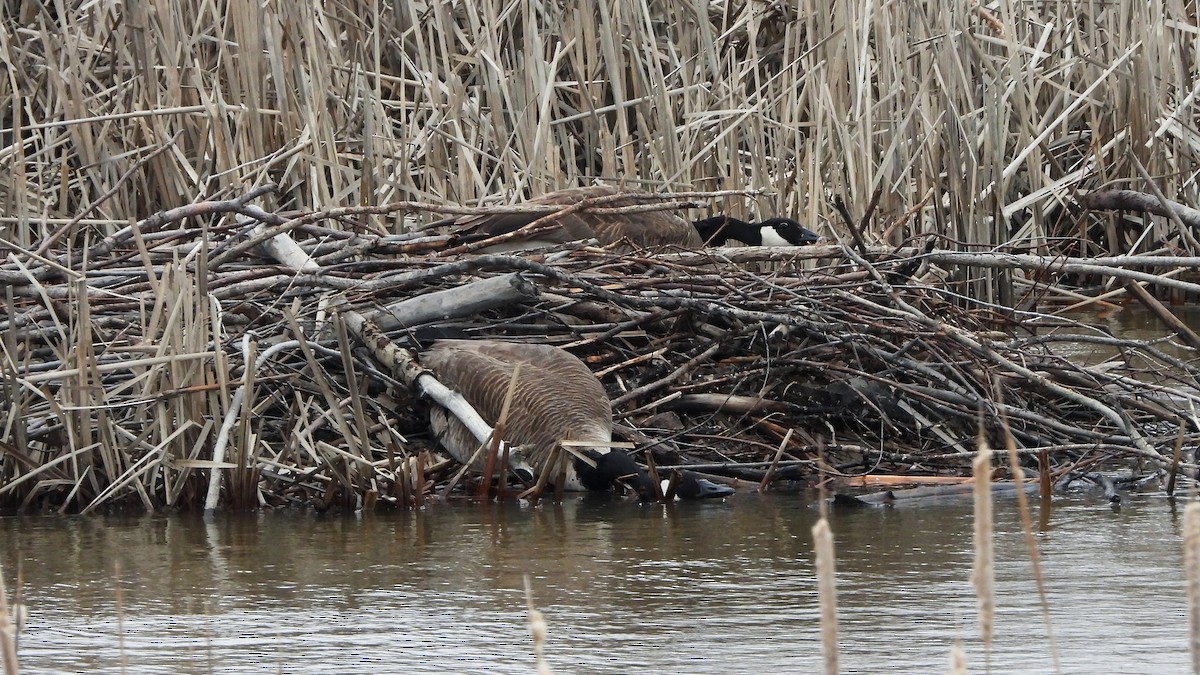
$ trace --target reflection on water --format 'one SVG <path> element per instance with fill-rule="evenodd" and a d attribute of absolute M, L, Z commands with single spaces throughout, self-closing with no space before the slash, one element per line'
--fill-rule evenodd
<path fill-rule="evenodd" d="M 31 616 L 19 650 L 26 672 L 119 672 L 124 658 L 128 673 L 254 672 L 532 672 L 532 649 L 525 622 L 523 575 L 530 575 L 536 599 L 549 624 L 548 658 L 555 672 L 626 673 L 637 669 L 668 673 L 723 673 L 772 668 L 800 673 L 820 671 L 819 630 L 810 539 L 817 511 L 797 496 L 736 495 L 726 503 L 694 503 L 668 508 L 591 498 L 537 509 L 502 506 L 435 507 L 423 512 L 340 518 L 280 513 L 221 517 L 211 524 L 189 517 L 0 518 L 0 564 L 11 581 L 20 562 Z M 1064 499 L 1040 540 L 1047 572 L 1052 620 L 1066 672 L 1183 673 L 1188 665 L 1180 541 L 1173 504 L 1158 496 L 1134 495 L 1116 513 L 1100 502 Z M 968 580 L 972 564 L 970 504 L 836 511 L 831 517 L 837 543 L 843 672 L 946 672 L 951 642 L 963 638 L 975 673 L 984 669 L 974 621 L 975 601 Z M 991 660 L 994 672 L 1053 672 L 1047 640 L 1017 518 L 1009 502 L 997 504 L 998 641 Z M 115 607 L 119 579 L 122 611 Z"/>
<path fill-rule="evenodd" d="M 1145 342 L 1173 357 L 1187 361 L 1195 361 L 1196 352 L 1182 343 L 1160 319 L 1141 305 L 1131 304 L 1114 311 L 1100 313 L 1082 310 L 1060 313 L 1062 318 L 1079 323 L 1072 326 L 1039 329 L 1038 333 L 1043 336 L 1053 335 L 1062 340 L 1053 340 L 1053 351 L 1082 365 L 1095 365 L 1124 353 L 1111 344 L 1098 344 L 1094 342 L 1070 342 L 1070 336 L 1079 335 L 1094 337 L 1114 337 L 1124 340 Z M 1200 331 L 1200 306 L 1186 305 L 1172 305 L 1167 308 L 1185 325 L 1195 331 Z"/>

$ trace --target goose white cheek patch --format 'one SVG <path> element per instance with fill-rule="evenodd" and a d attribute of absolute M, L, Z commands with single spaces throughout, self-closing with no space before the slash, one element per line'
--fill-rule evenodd
<path fill-rule="evenodd" d="M 761 231 L 762 245 L 767 246 L 791 246 L 792 244 L 780 235 L 773 226 L 762 226 Z"/>

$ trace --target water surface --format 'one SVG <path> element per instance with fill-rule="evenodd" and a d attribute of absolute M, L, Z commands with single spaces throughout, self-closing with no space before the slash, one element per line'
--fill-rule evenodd
<path fill-rule="evenodd" d="M 421 512 L 339 517 L 280 512 L 220 517 L 208 523 L 197 517 L 13 517 L 0 519 L 0 563 L 10 583 L 20 563 L 30 617 L 19 651 L 24 672 L 128 672 L 132 673 L 533 672 L 532 646 L 526 623 L 523 579 L 527 574 L 549 627 L 548 660 L 558 673 L 721 673 L 773 669 L 783 672 L 820 672 L 820 644 L 811 540 L 816 511 L 804 496 L 739 494 L 722 503 L 691 503 L 669 508 L 590 498 L 532 509 L 513 506 L 437 506 Z M 1050 615 L 1065 672 L 1182 673 L 1189 667 L 1180 542 L 1175 504 L 1157 494 L 1140 494 L 1115 511 L 1098 499 L 1060 498 L 1049 529 L 1039 536 L 1049 590 Z M 945 673 L 952 642 L 963 639 L 973 672 L 984 670 L 971 586 L 972 522 L 969 502 L 929 506 L 841 510 L 830 515 L 837 547 L 842 672 Z M 1015 508 L 1004 500 L 997 505 L 998 641 L 992 652 L 993 673 L 1053 673 L 1049 645 Z"/>

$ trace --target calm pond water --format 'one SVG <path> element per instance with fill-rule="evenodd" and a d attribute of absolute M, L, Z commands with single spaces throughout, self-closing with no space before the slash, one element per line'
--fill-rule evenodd
<path fill-rule="evenodd" d="M 455 672 L 533 673 L 532 643 L 527 631 L 523 579 L 527 574 L 549 627 L 548 660 L 556 673 L 731 673 L 752 669 L 815 674 L 820 670 L 819 628 L 810 531 L 818 514 L 806 497 L 740 494 L 723 503 L 686 503 L 675 507 L 645 506 L 598 497 L 532 509 L 513 506 L 434 506 L 422 512 L 346 517 L 269 513 L 219 517 L 209 524 L 197 517 L 0 517 L 0 564 L 10 585 L 20 563 L 30 620 L 18 646 L 24 673 L 115 672 L 144 673 L 276 672 L 280 673 Z M 1050 595 L 1051 620 L 1065 673 L 1185 673 L 1189 666 L 1179 523 L 1182 507 L 1155 492 L 1129 495 L 1117 511 L 1097 497 L 1058 498 L 1049 528 L 1039 535 Z M 953 640 L 964 640 L 973 672 L 984 672 L 971 585 L 972 520 L 970 503 L 836 510 L 830 516 L 837 543 L 841 664 L 846 673 L 946 673 Z M 997 501 L 998 640 L 990 660 L 996 673 L 1053 673 L 1052 659 L 1013 500 Z"/>

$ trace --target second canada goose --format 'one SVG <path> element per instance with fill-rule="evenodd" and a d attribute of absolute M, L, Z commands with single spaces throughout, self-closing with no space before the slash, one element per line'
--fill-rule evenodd
<path fill-rule="evenodd" d="M 605 490 L 620 482 L 632 488 L 643 501 L 656 500 L 655 486 L 646 471 L 638 466 L 626 453 L 612 450 L 612 409 L 605 390 L 585 364 L 570 353 L 553 346 L 485 340 L 437 340 L 422 354 L 421 361 L 443 384 L 458 391 L 489 424 L 496 425 L 515 369 L 520 366 L 506 424 L 505 439 L 522 448 L 525 458 L 534 470 L 542 470 L 553 449 L 563 441 L 596 442 L 595 446 L 578 446 L 571 448 L 589 459 L 568 456 L 564 490 Z M 480 443 L 455 416 L 436 406 L 431 412 L 431 427 L 442 446 L 460 462 L 468 462 Z"/>
<path fill-rule="evenodd" d="M 553 246 L 558 244 L 595 238 L 604 246 L 627 240 L 639 247 L 677 246 L 687 248 L 701 248 L 711 237 L 717 244 L 732 239 L 754 245 L 797 245 L 816 242 L 817 236 L 794 221 L 781 218 L 754 223 L 723 217 L 710 218 L 692 223 L 668 211 L 659 210 L 620 214 L 608 214 L 583 211 L 558 216 L 552 225 L 530 237 L 479 249 L 484 252 L 499 253 Z M 465 216 L 437 221 L 433 226 L 453 225 L 462 228 L 457 232 L 462 240 L 479 239 L 510 233 L 541 218 L 544 214 L 515 213 Z M 587 199 L 613 197 L 600 206 L 614 208 L 654 203 L 640 196 L 639 192 L 606 185 L 596 185 L 554 191 L 526 201 L 526 205 L 571 205 Z"/>
<path fill-rule="evenodd" d="M 726 216 L 717 216 L 696 221 L 692 224 L 707 246 L 717 246 L 725 244 L 729 240 L 735 240 L 753 246 L 778 246 L 805 245 L 817 242 L 821 238 L 816 233 L 809 230 L 796 221 L 788 218 L 774 218 L 752 223 Z"/>

